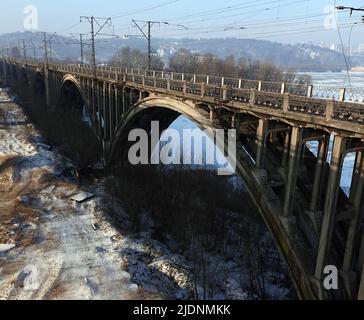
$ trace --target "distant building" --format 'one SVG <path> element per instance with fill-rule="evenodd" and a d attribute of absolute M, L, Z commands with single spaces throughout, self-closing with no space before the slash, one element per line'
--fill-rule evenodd
<path fill-rule="evenodd" d="M 360 44 L 359 43 L 358 49 L 358 53 L 364 53 L 364 43 Z"/>

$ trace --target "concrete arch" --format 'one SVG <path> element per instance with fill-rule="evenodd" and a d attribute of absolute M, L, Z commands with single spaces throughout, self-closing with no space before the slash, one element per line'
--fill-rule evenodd
<path fill-rule="evenodd" d="M 299 260 L 295 251 L 295 244 L 290 242 L 290 238 L 280 226 L 280 221 L 277 212 L 277 208 L 275 202 L 268 198 L 269 192 L 264 185 L 263 188 L 255 175 L 255 170 L 240 141 L 238 139 L 237 144 L 237 154 L 236 173 L 245 183 L 247 191 L 257 208 L 266 225 L 270 231 L 275 242 L 285 260 L 294 283 L 301 298 L 314 297 L 315 295 L 313 286 L 306 273 L 305 267 Z M 184 101 L 166 97 L 152 95 L 134 105 L 124 116 L 121 123 L 118 128 L 116 136 L 111 146 L 110 159 L 114 157 L 120 142 L 125 140 L 125 134 L 129 131 L 128 124 L 144 112 L 158 108 L 163 108 L 175 112 L 180 115 L 184 115 L 195 123 L 202 129 L 210 129 L 214 130 L 224 127 L 218 120 L 211 121 L 208 112 L 202 108 L 197 108 L 191 101 L 185 100 Z M 121 147 L 127 148 L 127 144 L 120 144 Z"/>
<path fill-rule="evenodd" d="M 82 105 L 83 110 L 79 111 L 83 113 L 86 112 L 90 119 L 92 114 L 90 108 L 90 104 L 88 100 L 83 91 L 79 82 L 73 75 L 67 74 L 62 78 L 60 87 L 59 88 L 57 95 L 58 98 L 57 101 L 62 104 L 62 102 L 64 103 L 65 101 L 62 101 L 65 99 L 64 95 L 66 91 L 66 90 L 70 90 L 70 87 L 74 91 L 70 93 L 77 95 L 72 98 L 76 99 L 75 104 L 75 105 L 81 103 Z"/>

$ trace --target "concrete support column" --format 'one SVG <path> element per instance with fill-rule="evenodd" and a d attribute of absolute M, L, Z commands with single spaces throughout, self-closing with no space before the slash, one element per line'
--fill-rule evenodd
<path fill-rule="evenodd" d="M 183 81 L 183 93 L 186 94 L 187 92 L 187 82 L 185 81 Z"/>
<path fill-rule="evenodd" d="M 328 136 L 321 141 L 319 141 L 318 153 L 317 158 L 314 181 L 313 185 L 311 201 L 310 206 L 310 211 L 314 213 L 317 209 L 319 198 L 321 197 L 323 173 L 326 162 L 328 150 L 329 140 Z"/>
<path fill-rule="evenodd" d="M 213 122 L 214 118 L 214 109 L 210 108 L 210 121 Z"/>
<path fill-rule="evenodd" d="M 347 290 L 351 299 L 355 293 L 354 294 L 356 275 L 353 271 L 354 267 L 355 239 L 357 240 L 358 233 L 362 215 L 363 192 L 364 188 L 364 166 L 363 161 L 360 161 L 361 167 L 359 175 L 357 179 L 357 183 L 355 189 L 355 193 L 353 196 L 352 204 L 354 208 L 353 219 L 351 220 L 348 234 L 346 243 L 344 259 L 343 264 L 343 268 L 344 280 Z M 358 158 L 358 159 L 362 159 L 361 154 Z M 363 152 L 359 152 L 360 154 Z"/>
<path fill-rule="evenodd" d="M 96 101 L 95 84 L 93 78 L 91 81 L 91 90 L 89 100 L 91 105 L 92 115 L 93 121 L 96 129 L 97 118 L 96 120 L 96 116 L 95 99 Z"/>
<path fill-rule="evenodd" d="M 103 127 L 103 140 L 107 140 L 108 131 L 107 130 L 107 124 L 108 120 L 106 118 L 106 107 L 107 109 L 106 102 L 106 94 L 107 94 L 106 90 L 107 86 L 106 82 L 103 82 L 102 97 L 103 97 L 102 102 L 102 109 Z"/>
<path fill-rule="evenodd" d="M 283 150 L 283 153 L 281 166 L 284 168 L 287 166 L 289 154 L 290 147 L 291 135 L 291 131 L 287 131 L 285 135 Z"/>
<path fill-rule="evenodd" d="M 108 124 L 109 130 L 109 140 L 112 140 L 115 124 L 114 123 L 115 116 L 114 99 L 113 86 L 110 82 L 108 85 L 108 90 L 109 114 L 109 126 Z"/>
<path fill-rule="evenodd" d="M 334 142 L 330 167 L 330 171 L 326 196 L 324 213 L 318 250 L 315 273 L 315 277 L 318 279 L 322 279 L 323 271 L 326 266 L 331 246 L 333 230 L 334 230 L 335 219 L 340 181 L 341 177 L 343 161 L 343 155 L 347 145 L 347 139 L 341 136 L 336 136 Z"/>
<path fill-rule="evenodd" d="M 201 83 L 201 97 L 204 98 L 206 93 L 206 87 L 205 83 Z"/>
<path fill-rule="evenodd" d="M 103 135 L 102 126 L 102 92 L 102 88 L 100 83 L 97 83 L 97 103 L 98 121 L 98 126 L 99 130 L 98 132 L 100 140 L 102 140 Z"/>
<path fill-rule="evenodd" d="M 363 270 L 364 272 L 364 232 L 363 232 L 360 246 L 358 260 L 357 258 L 357 263 L 356 268 L 359 270 Z M 364 291 L 363 294 L 364 296 Z M 364 286 L 364 283 L 363 284 Z"/>
<path fill-rule="evenodd" d="M 268 129 L 268 124 L 269 124 L 268 120 L 263 119 L 259 119 L 259 122 L 257 130 L 256 139 L 257 151 L 256 162 L 256 166 L 259 170 L 260 169 L 264 167 L 264 157 L 266 141 L 265 142 L 266 137 L 266 133 Z"/>
<path fill-rule="evenodd" d="M 119 90 L 117 85 L 114 85 L 114 93 L 115 111 L 115 131 L 116 133 L 118 123 L 119 123 L 121 117 L 120 116 L 120 111 L 119 98 L 119 94 L 118 90 Z"/>
<path fill-rule="evenodd" d="M 351 186 L 350 191 L 350 202 L 353 203 L 355 198 L 356 190 L 360 176 L 363 159 L 363 152 L 358 151 L 356 154 L 355 160 L 353 173 Z"/>
<path fill-rule="evenodd" d="M 49 71 L 47 67 L 45 67 L 44 70 L 44 80 L 45 84 L 46 98 L 46 104 L 47 108 L 50 107 L 50 93 L 49 76 Z"/>
<path fill-rule="evenodd" d="M 126 91 L 124 86 L 122 89 L 122 113 L 124 114 L 126 111 Z"/>
<path fill-rule="evenodd" d="M 358 298 L 356 299 L 361 300 L 363 301 L 364 299 L 364 269 L 363 269 L 361 277 L 360 285 L 358 294 Z"/>
<path fill-rule="evenodd" d="M 284 202 L 283 213 L 283 217 L 288 217 L 292 216 L 292 209 L 293 197 L 295 192 L 296 186 L 299 163 L 301 158 L 302 148 L 302 138 L 303 130 L 298 127 L 293 127 L 292 132 L 290 144 L 289 160 L 288 171 L 286 182 L 285 197 Z"/>
<path fill-rule="evenodd" d="M 128 109 L 132 107 L 131 106 L 133 105 L 133 89 L 130 89 L 129 94 L 129 102 Z"/>

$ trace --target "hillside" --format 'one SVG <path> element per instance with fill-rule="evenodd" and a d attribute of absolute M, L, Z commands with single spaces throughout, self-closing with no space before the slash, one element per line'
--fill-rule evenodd
<path fill-rule="evenodd" d="M 153 49 L 157 51 L 162 57 L 167 64 L 170 56 L 177 50 L 181 48 L 186 48 L 199 53 L 211 53 L 221 57 L 232 55 L 238 58 L 244 58 L 247 60 L 252 60 L 269 61 L 285 68 L 293 68 L 300 71 L 340 71 L 346 68 L 342 53 L 310 44 L 305 43 L 297 44 L 284 44 L 262 40 L 240 39 L 232 38 L 229 39 L 153 39 Z M 135 39 L 102 39 L 97 41 L 97 57 L 99 62 L 104 62 L 114 55 L 119 48 L 128 46 L 146 51 L 146 40 L 137 38 Z M 43 57 L 43 35 L 40 33 L 34 33 L 28 32 L 22 33 L 19 32 L 15 33 L 0 35 L 0 48 L 5 49 L 10 43 L 10 47 L 21 46 L 22 39 L 26 40 L 28 44 L 27 53 L 29 57 L 33 57 L 33 48 L 30 43 L 31 38 L 33 40 L 37 57 Z M 62 36 L 54 36 L 51 42 L 52 50 L 52 57 L 55 59 L 62 59 L 75 60 L 79 59 L 80 51 L 80 47 L 74 39 Z M 353 56 L 351 59 L 351 67 L 364 66 L 364 56 Z M 86 46 L 85 51 L 88 51 Z"/>

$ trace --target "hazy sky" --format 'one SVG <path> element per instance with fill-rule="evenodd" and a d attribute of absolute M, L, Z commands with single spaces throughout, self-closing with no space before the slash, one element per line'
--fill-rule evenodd
<path fill-rule="evenodd" d="M 5 33 L 17 31 L 24 31 L 24 9 L 28 4 L 36 7 L 38 11 L 38 31 L 56 32 L 67 35 L 71 32 L 89 32 L 89 25 L 86 21 L 80 24 L 80 15 L 93 15 L 101 17 L 113 17 L 113 22 L 115 33 L 121 36 L 128 34 L 138 34 L 136 28 L 131 28 L 131 19 L 164 21 L 170 24 L 153 25 L 153 36 L 190 37 L 198 38 L 233 37 L 265 39 L 288 42 L 312 41 L 316 43 L 323 40 L 327 43 L 339 42 L 338 30 L 332 27 L 337 24 L 330 13 L 330 7 L 336 3 L 332 0 L 239 0 L 174 0 L 139 0 L 135 1 L 109 0 L 64 0 L 60 1 L 42 0 L 1 0 L 0 21 L 0 33 Z M 361 17 L 364 13 L 354 13 L 351 19 L 348 12 L 340 12 L 337 18 L 345 45 L 348 43 L 350 29 L 354 22 L 359 22 L 352 30 L 352 40 L 353 46 L 364 42 L 364 25 L 361 21 Z M 336 5 L 364 7 L 364 1 L 352 0 L 337 0 Z M 111 33 L 112 29 L 105 29 L 105 33 Z"/>

